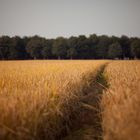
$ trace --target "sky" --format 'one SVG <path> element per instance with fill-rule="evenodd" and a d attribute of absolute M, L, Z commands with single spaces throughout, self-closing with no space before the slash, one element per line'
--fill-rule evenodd
<path fill-rule="evenodd" d="M 13 36 L 18 35 L 22 37 L 25 36 L 30 36 L 37 35 L 48 38 L 55 38 L 59 36 L 69 37 L 72 36 L 85 35 L 87 36 L 91 34 L 96 33 L 97 35 L 101 35 L 105 34 L 110 36 L 112 35 L 119 36 L 123 35 L 140 37 L 140 0 L 0 0 L 0 35 L 6 35 Z"/>

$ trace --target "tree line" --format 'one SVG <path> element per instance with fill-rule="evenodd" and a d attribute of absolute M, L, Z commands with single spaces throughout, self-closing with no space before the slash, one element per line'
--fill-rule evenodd
<path fill-rule="evenodd" d="M 1 36 L 0 39 L 0 60 L 16 60 L 37 59 L 139 59 L 140 57 L 140 38 L 136 37 L 130 37 L 124 36 L 124 35 L 120 37 L 112 36 L 111 37 L 106 35 L 97 36 L 96 34 L 93 34 L 88 37 L 81 35 L 77 37 L 73 36 L 69 38 L 59 37 L 55 39 L 48 39 L 35 35 L 37 36 L 29 37 L 24 37 L 22 38 L 18 36 L 13 37 L 5 36 Z"/>

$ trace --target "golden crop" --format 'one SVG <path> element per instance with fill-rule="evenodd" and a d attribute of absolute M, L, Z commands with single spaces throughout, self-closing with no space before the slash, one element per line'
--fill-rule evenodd
<path fill-rule="evenodd" d="M 139 140 L 140 138 L 140 62 L 138 61 L 114 61 L 107 66 L 105 72 L 104 71 L 105 77 L 106 77 L 109 84 L 109 88 L 103 95 L 102 101 L 103 117 L 102 115 L 103 123 L 104 140 Z"/>
<path fill-rule="evenodd" d="M 1 61 L 0 64 L 0 140 L 40 140 L 44 139 L 51 140 L 60 139 L 64 134 L 68 134 L 73 126 L 75 120 L 80 118 L 81 101 L 87 92 L 91 92 L 87 96 L 90 102 L 91 98 L 91 93 L 97 92 L 93 89 L 89 90 L 92 82 L 98 77 L 95 88 L 99 86 L 105 87 L 104 83 L 107 82 L 109 86 L 105 89 L 101 100 L 102 116 L 103 138 L 105 140 L 139 140 L 140 136 L 140 111 L 139 113 L 140 105 L 140 61 L 86 61 L 82 60 L 72 61 L 64 61 Z M 103 73 L 98 73 L 107 62 L 109 62 Z M 92 138 L 92 133 L 91 129 L 87 129 L 85 138 L 88 137 L 87 133 L 91 134 Z M 92 106 L 88 105 L 84 106 L 92 109 Z M 70 139 L 72 138 L 70 134 Z M 103 90 L 99 90 L 99 92 Z"/>
<path fill-rule="evenodd" d="M 52 140 L 59 136 L 62 131 L 68 131 L 71 120 L 71 114 L 76 113 L 79 105 L 79 99 L 83 92 L 83 87 L 88 86 L 88 82 L 85 75 L 91 74 L 95 78 L 97 71 L 108 61 L 85 61 L 80 61 L 6 61 L 8 62 L 2 61 L 0 63 L 0 140 L 32 140 L 36 139 L 38 140 L 45 139 Z"/>

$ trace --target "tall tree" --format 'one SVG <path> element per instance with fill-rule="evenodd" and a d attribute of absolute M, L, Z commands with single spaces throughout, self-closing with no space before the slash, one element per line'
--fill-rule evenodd
<path fill-rule="evenodd" d="M 67 51 L 67 57 L 71 59 L 75 58 L 77 56 L 77 52 L 75 48 L 74 47 L 70 47 Z"/>
<path fill-rule="evenodd" d="M 68 46 L 70 47 L 74 47 L 75 49 L 78 43 L 78 38 L 73 36 L 69 38 L 68 41 Z"/>
<path fill-rule="evenodd" d="M 89 51 L 89 58 L 96 58 L 97 56 L 96 52 L 96 48 L 98 43 L 98 36 L 95 34 L 93 34 L 89 36 L 88 40 L 88 44 L 89 48 L 88 47 Z"/>
<path fill-rule="evenodd" d="M 110 37 L 111 43 L 110 41 L 111 44 L 110 45 L 117 42 L 120 44 L 120 38 L 116 36 L 112 36 Z"/>
<path fill-rule="evenodd" d="M 0 39 L 0 59 L 4 60 L 7 59 L 8 59 L 8 54 L 9 56 L 8 52 L 9 54 L 9 49 L 11 46 L 11 41 L 10 37 L 6 36 L 2 36 Z"/>
<path fill-rule="evenodd" d="M 130 40 L 127 36 L 123 35 L 122 37 L 121 35 L 120 42 L 122 49 L 122 58 L 130 58 L 131 56 L 131 51 L 130 44 Z"/>
<path fill-rule="evenodd" d="M 117 42 L 115 43 L 114 43 L 109 46 L 108 57 L 112 59 L 119 58 L 121 58 L 122 54 L 122 49 L 119 43 Z"/>
<path fill-rule="evenodd" d="M 31 38 L 26 36 L 25 35 L 22 39 L 23 45 L 25 49 L 25 52 L 24 59 L 31 59 L 31 57 L 29 53 L 27 53 L 26 47 Z"/>
<path fill-rule="evenodd" d="M 43 44 L 44 43 L 43 49 L 42 47 L 42 52 L 41 52 L 44 59 L 48 59 L 52 58 L 52 50 L 53 40 L 44 40 Z"/>
<path fill-rule="evenodd" d="M 8 58 L 11 59 L 25 59 L 26 57 L 26 52 L 23 40 L 18 36 L 14 36 L 16 37 L 12 37 L 11 40 L 11 46 L 9 48 L 9 54 Z"/>
<path fill-rule="evenodd" d="M 131 51 L 134 57 L 136 58 L 140 58 L 140 39 L 136 39 L 138 40 L 134 40 L 131 45 Z"/>
<path fill-rule="evenodd" d="M 109 44 L 110 46 L 111 40 L 108 36 L 104 35 L 100 36 L 99 37 L 99 41 L 96 48 L 97 58 L 104 59 L 106 59 L 108 56 L 108 50 L 109 46 L 108 48 Z"/>
<path fill-rule="evenodd" d="M 35 36 L 32 38 L 31 39 L 28 43 L 26 47 L 27 52 L 31 55 L 32 58 L 37 59 L 41 59 L 42 57 L 42 52 L 41 54 L 42 49 L 44 46 L 43 47 L 44 43 L 43 45 L 43 39 L 37 36 Z"/>
<path fill-rule="evenodd" d="M 86 36 L 82 35 L 80 35 L 77 40 L 77 44 L 76 48 L 78 55 L 77 57 L 80 59 L 83 59 L 88 57 L 89 55 L 88 56 L 89 51 L 88 48 L 89 48 L 88 44 L 88 40 Z"/>
<path fill-rule="evenodd" d="M 60 37 L 56 39 L 53 44 L 52 53 L 56 56 L 57 56 L 58 59 L 65 58 L 66 58 L 67 52 L 67 46 L 68 48 L 67 40 L 65 38 L 61 37 Z"/>
<path fill-rule="evenodd" d="M 69 38 L 67 42 L 68 43 L 67 56 L 67 57 L 71 59 L 76 58 L 77 58 L 78 54 L 77 50 L 77 46 L 78 38 L 73 36 Z"/>

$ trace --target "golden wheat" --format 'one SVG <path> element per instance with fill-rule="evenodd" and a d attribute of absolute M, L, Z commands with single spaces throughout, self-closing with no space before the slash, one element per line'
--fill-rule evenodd
<path fill-rule="evenodd" d="M 139 112 L 140 106 L 140 61 L 114 61 L 108 65 L 104 73 L 104 74 L 107 79 L 109 83 L 109 88 L 103 95 L 102 102 L 103 116 L 103 122 L 102 122 L 104 133 L 104 140 L 139 140 L 140 138 L 140 110 Z"/>
<path fill-rule="evenodd" d="M 57 138 L 63 132 L 69 130 L 71 119 L 71 115 L 77 112 L 79 105 L 79 98 L 83 93 L 83 87 L 88 86 L 88 82 L 85 76 L 91 73 L 95 78 L 97 71 L 108 61 L 6 61 L 8 62 L 2 61 L 0 63 L 0 139 L 5 140 L 31 140 L 36 139 L 38 140 L 43 139 L 47 139 L 52 140 Z"/>

